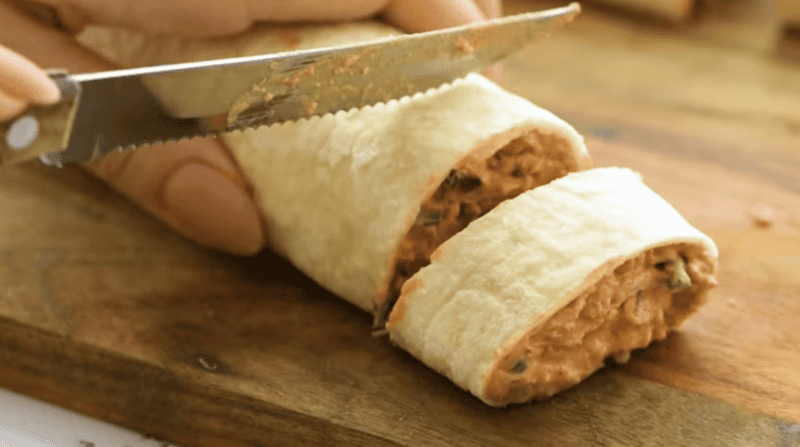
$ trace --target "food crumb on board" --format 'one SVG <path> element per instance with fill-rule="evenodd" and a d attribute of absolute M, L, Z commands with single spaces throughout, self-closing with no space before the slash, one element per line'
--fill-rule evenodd
<path fill-rule="evenodd" d="M 772 224 L 774 222 L 775 214 L 774 210 L 769 206 L 763 203 L 757 205 L 753 207 L 749 210 L 749 215 L 753 223 L 756 227 L 763 228 L 769 228 Z"/>

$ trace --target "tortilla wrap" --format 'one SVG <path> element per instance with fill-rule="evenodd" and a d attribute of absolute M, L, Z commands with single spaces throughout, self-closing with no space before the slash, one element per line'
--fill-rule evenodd
<path fill-rule="evenodd" d="M 625 362 L 631 351 L 662 339 L 706 301 L 708 291 L 715 283 L 718 251 L 713 241 L 686 221 L 672 206 L 642 183 L 640 175 L 623 168 L 603 168 L 573 173 L 504 202 L 441 245 L 432 255 L 433 261 L 405 283 L 387 324 L 391 340 L 489 405 L 506 405 L 549 396 L 576 384 L 604 365 L 604 359 L 612 355 Z"/>
<path fill-rule="evenodd" d="M 480 75 L 475 74 L 430 91 L 383 104 L 273 126 L 229 133 L 223 137 L 258 193 L 271 248 L 325 288 L 365 310 L 385 315 L 405 278 L 427 263 L 428 254 L 448 235 L 461 228 L 499 202 L 531 188 L 591 165 L 583 139 L 569 124 L 527 100 L 507 92 Z M 125 67 L 131 67 L 298 50 L 384 37 L 398 31 L 373 21 L 349 24 L 260 27 L 237 37 L 205 40 L 174 37 L 150 37 L 123 29 L 90 27 L 79 36 L 79 41 Z M 449 195 L 444 205 L 458 208 L 462 193 L 471 197 L 463 207 L 468 211 L 446 221 L 443 208 L 439 228 L 429 215 L 419 216 L 426 203 L 439 201 L 434 195 Z M 452 183 L 454 166 L 465 169 L 454 174 L 482 180 L 478 189 L 455 187 L 455 193 L 441 190 Z M 528 160 L 509 164 L 508 159 Z M 195 84 L 186 89 L 204 88 Z"/>

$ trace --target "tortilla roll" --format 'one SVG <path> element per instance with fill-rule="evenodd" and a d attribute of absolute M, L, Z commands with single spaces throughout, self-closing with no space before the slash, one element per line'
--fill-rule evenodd
<path fill-rule="evenodd" d="M 672 206 L 642 183 L 640 175 L 623 168 L 601 168 L 571 174 L 506 201 L 442 244 L 432 255 L 433 261 L 407 281 L 386 325 L 392 341 L 489 405 L 498 406 L 545 398 L 574 385 L 603 366 L 605 357 L 613 356 L 620 362 L 627 361 L 630 351 L 663 339 L 706 301 L 708 290 L 715 285 L 718 251 L 713 241 L 688 223 Z"/>
<path fill-rule="evenodd" d="M 223 137 L 259 195 L 271 247 L 322 286 L 363 309 L 374 313 L 380 328 L 404 281 L 428 262 L 430 253 L 442 242 L 503 201 L 562 176 L 592 166 L 582 137 L 568 124 L 546 110 L 508 92 L 475 73 L 445 86 L 388 103 L 272 126 L 233 132 Z M 147 37 L 128 30 L 91 27 L 78 36 L 81 42 L 123 66 L 130 67 L 314 48 L 382 37 L 398 32 L 374 21 L 342 25 L 262 27 L 234 38 L 205 40 L 170 37 Z M 170 98 L 185 98 L 191 95 L 177 94 Z"/>

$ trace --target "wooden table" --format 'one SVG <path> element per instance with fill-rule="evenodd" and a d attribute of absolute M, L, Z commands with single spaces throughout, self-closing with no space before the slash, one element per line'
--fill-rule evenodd
<path fill-rule="evenodd" d="M 270 252 L 243 260 L 198 248 L 175 235 L 98 182 L 75 169 L 54 170 L 33 164 L 0 169 L 0 386 L 35 397 L 187 447 L 326 446 L 479 446 L 576 445 L 799 446 L 800 438 L 800 67 L 766 55 L 758 43 L 732 35 L 711 38 L 712 24 L 680 30 L 651 27 L 590 9 L 569 30 L 506 63 L 507 87 L 564 116 L 586 135 L 597 166 L 626 165 L 643 173 L 646 182 L 719 244 L 720 283 L 698 315 L 662 342 L 634 352 L 628 365 L 608 367 L 573 389 L 541 403 L 497 409 L 487 407 L 400 350 L 369 336 L 371 317 L 324 291 Z M 751 212 L 757 204 L 772 210 L 769 226 L 757 226 Z M 508 12 L 539 8 L 552 3 L 516 1 L 507 5 Z"/>

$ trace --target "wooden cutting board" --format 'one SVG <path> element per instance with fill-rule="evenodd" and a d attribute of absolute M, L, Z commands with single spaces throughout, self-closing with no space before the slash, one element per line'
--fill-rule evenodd
<path fill-rule="evenodd" d="M 292 446 L 464 446 L 585 445 L 800 446 L 800 191 L 774 186 L 768 179 L 682 154 L 669 156 L 620 143 L 591 139 L 588 143 L 597 165 L 625 165 L 642 172 L 647 183 L 717 242 L 721 252 L 719 283 L 707 305 L 679 331 L 645 349 L 634 352 L 628 365 L 609 367 L 573 389 L 544 402 L 501 409 L 490 408 L 384 340 L 370 338 L 370 316 L 326 292 L 270 252 L 245 260 L 203 250 L 180 238 L 98 182 L 76 169 L 54 170 L 34 164 L 0 169 L 0 386 L 187 447 Z M 769 227 L 757 227 L 748 212 L 757 204 L 765 204 L 773 213 Z"/>

